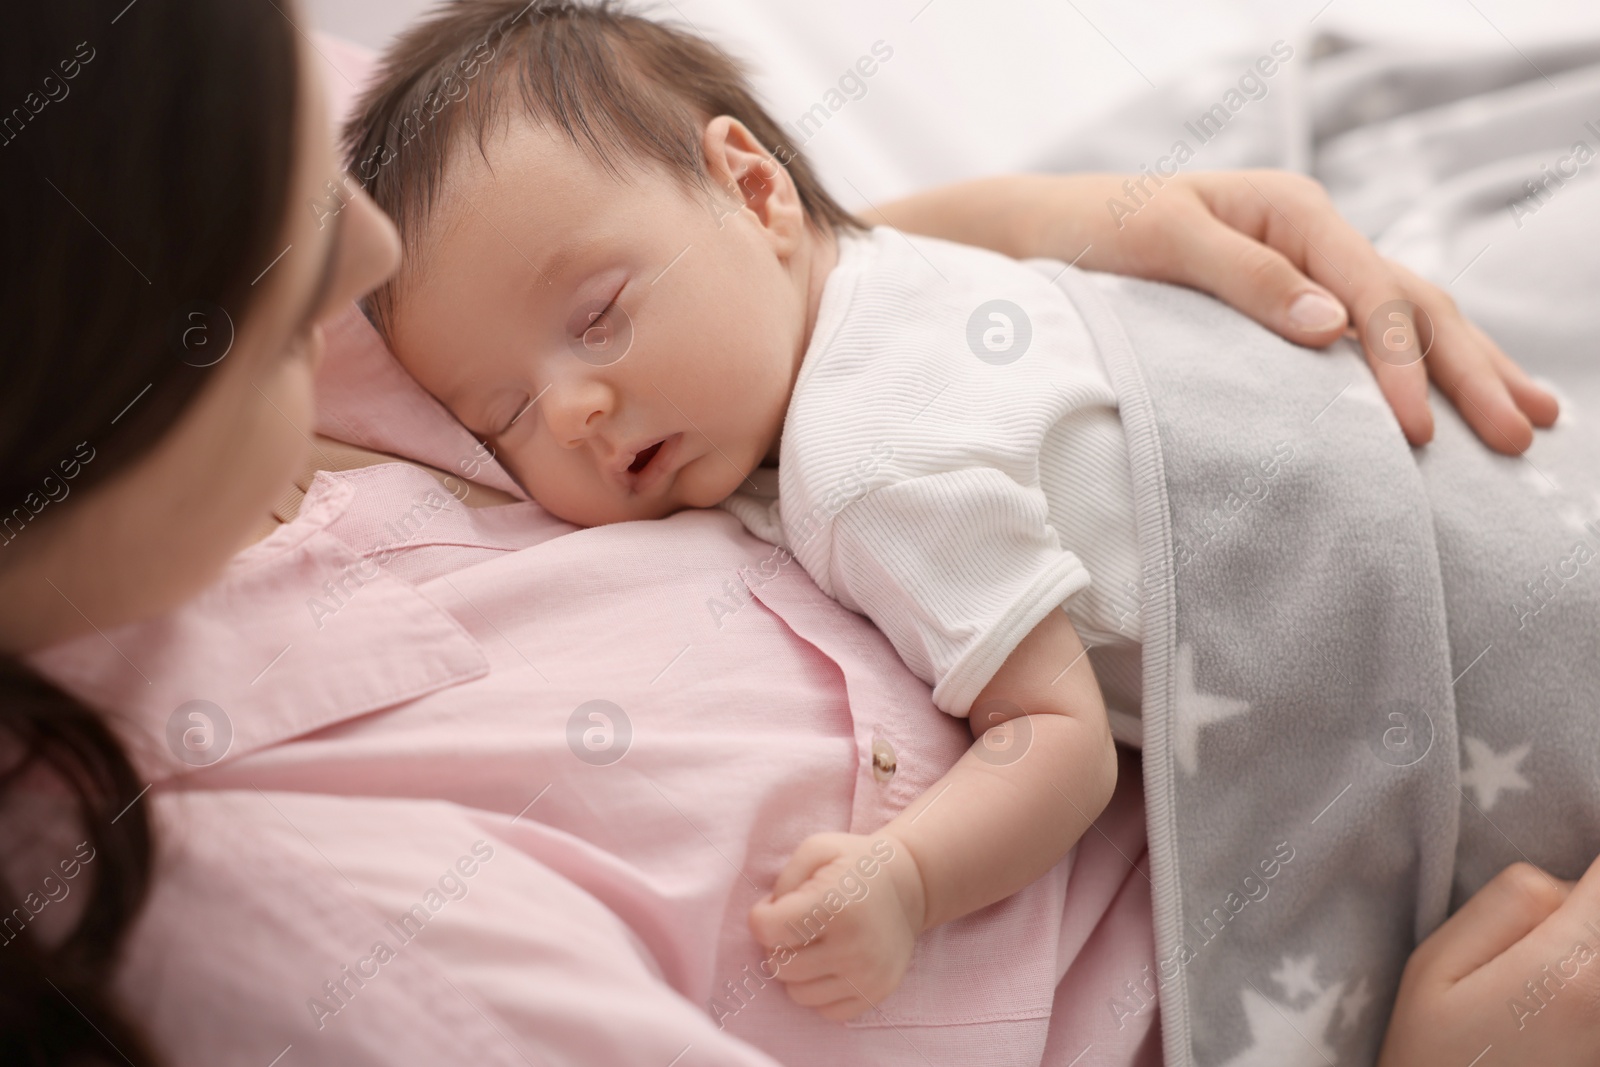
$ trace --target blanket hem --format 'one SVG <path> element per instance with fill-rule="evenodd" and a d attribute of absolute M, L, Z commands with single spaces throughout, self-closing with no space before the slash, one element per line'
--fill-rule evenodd
<path fill-rule="evenodd" d="M 1153 921 L 1158 961 L 1181 947 L 1182 898 L 1175 840 L 1176 817 L 1170 729 L 1175 698 L 1174 659 L 1177 648 L 1175 586 L 1169 581 L 1175 556 L 1171 513 L 1158 426 L 1154 408 L 1131 344 L 1119 321 L 1080 270 L 1067 267 L 1056 283 L 1075 305 L 1097 347 L 1116 395 L 1127 442 L 1142 563 L 1143 661 L 1142 721 L 1146 826 L 1152 878 Z M 1190 1005 L 1182 973 L 1162 985 L 1159 965 L 1156 973 L 1161 1011 L 1164 1063 L 1171 1067 L 1184 1067 L 1192 1063 Z"/>

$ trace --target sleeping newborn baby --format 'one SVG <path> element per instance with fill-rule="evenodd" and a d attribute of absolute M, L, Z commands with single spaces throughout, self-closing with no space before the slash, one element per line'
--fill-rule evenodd
<path fill-rule="evenodd" d="M 1027 265 L 969 247 L 860 226 L 828 196 L 723 53 L 694 36 L 607 9 L 481 4 L 447 10 L 390 61 L 348 134 L 352 169 L 403 228 L 410 266 L 367 307 L 403 365 L 494 451 L 535 500 L 556 515 L 582 526 L 665 517 L 683 509 L 722 506 L 804 568 L 824 592 L 877 623 L 944 712 L 968 719 L 977 742 L 935 787 L 873 835 L 824 833 L 806 839 L 749 920 L 794 999 L 839 1020 L 860 1014 L 897 988 L 919 933 L 1008 897 L 1062 860 L 1110 799 L 1117 773 L 1112 734 L 1085 645 L 1138 644 L 1137 561 L 1128 463 L 1113 390 L 1072 304 L 1052 283 L 1062 263 Z M 831 917 L 819 938 L 794 936 L 848 874 L 881 869 L 889 875 Z"/>

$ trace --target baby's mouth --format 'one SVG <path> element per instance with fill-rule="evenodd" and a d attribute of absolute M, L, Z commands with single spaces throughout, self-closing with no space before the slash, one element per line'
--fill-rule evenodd
<path fill-rule="evenodd" d="M 658 441 L 636 454 L 634 459 L 627 469 L 631 473 L 637 474 L 644 469 L 660 450 L 665 442 L 665 439 Z"/>
<path fill-rule="evenodd" d="M 629 457 L 627 465 L 611 468 L 619 488 L 631 495 L 649 495 L 654 493 L 665 480 L 670 479 L 679 462 L 678 457 L 683 436 L 681 432 L 655 441 Z M 617 456 L 617 462 L 621 462 L 623 456 Z"/>

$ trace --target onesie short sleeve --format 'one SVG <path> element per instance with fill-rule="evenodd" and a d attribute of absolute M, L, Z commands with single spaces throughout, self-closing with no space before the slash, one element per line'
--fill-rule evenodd
<path fill-rule="evenodd" d="M 914 673 L 931 686 L 939 709 L 961 718 L 1025 636 L 1051 611 L 1061 607 L 1087 645 L 1136 642 L 1138 555 L 1129 464 L 1113 391 L 1091 336 L 1072 302 L 1052 281 L 1066 266 L 1045 264 L 1046 272 L 986 251 L 882 229 L 839 237 L 839 258 L 822 291 L 815 327 L 797 375 L 782 429 L 778 463 L 722 505 L 758 536 L 787 548 L 825 594 L 876 622 Z M 997 322 L 1005 324 L 1004 348 L 990 346 Z"/>
<path fill-rule="evenodd" d="M 1076 555 L 1062 548 L 1049 522 L 1047 501 L 1041 489 L 1022 486 L 999 470 L 977 467 L 930 474 L 876 488 L 842 509 L 833 521 L 829 582 L 841 603 L 868 616 L 889 638 L 906 665 L 934 688 L 933 699 L 941 711 L 966 717 L 976 697 L 1025 636 L 1050 612 L 1090 583 L 1090 575 Z"/>

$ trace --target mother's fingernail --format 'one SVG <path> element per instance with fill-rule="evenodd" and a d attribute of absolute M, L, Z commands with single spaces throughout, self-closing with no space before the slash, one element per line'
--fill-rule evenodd
<path fill-rule="evenodd" d="M 1296 326 L 1307 331 L 1317 331 L 1334 328 L 1345 323 L 1345 310 L 1340 304 L 1324 293 L 1309 290 L 1297 298 L 1289 308 L 1289 319 Z"/>

